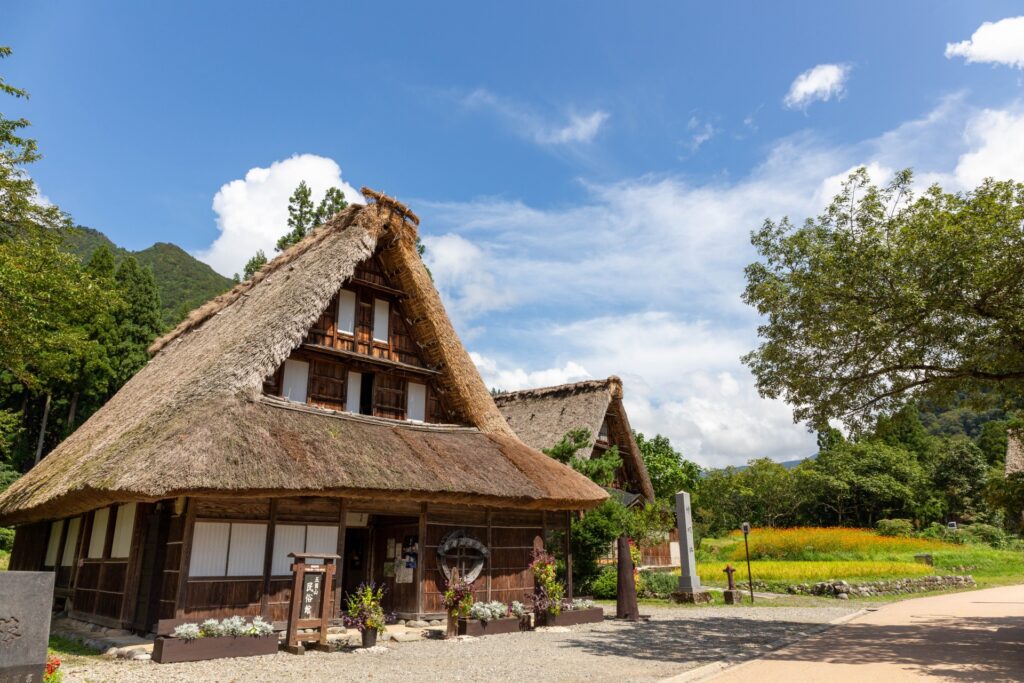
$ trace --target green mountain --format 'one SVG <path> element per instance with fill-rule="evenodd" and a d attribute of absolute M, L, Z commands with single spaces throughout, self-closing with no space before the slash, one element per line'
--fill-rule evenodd
<path fill-rule="evenodd" d="M 90 228 L 79 226 L 65 235 L 65 244 L 70 252 L 80 257 L 83 261 L 88 259 L 96 248 L 104 244 L 112 251 L 118 261 L 128 255 L 134 256 L 141 266 L 152 268 L 159 290 L 164 322 L 167 326 L 173 326 L 183 318 L 188 312 L 233 286 L 232 280 L 217 273 L 205 263 L 200 262 L 176 245 L 160 242 L 140 251 L 132 252 L 117 246 L 100 231 Z"/>

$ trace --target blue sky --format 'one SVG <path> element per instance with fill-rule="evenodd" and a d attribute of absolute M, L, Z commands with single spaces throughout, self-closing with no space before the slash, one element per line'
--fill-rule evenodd
<path fill-rule="evenodd" d="M 156 241 L 174 241 L 228 275 L 283 230 L 283 203 L 302 177 L 321 193 L 329 184 L 380 189 L 408 201 L 421 216 L 430 266 L 464 340 L 490 385 L 511 388 L 621 374 L 634 428 L 667 434 L 690 457 L 706 465 L 737 464 L 761 455 L 785 460 L 813 453 L 813 439 L 782 404 L 759 399 L 738 357 L 756 343 L 757 317 L 739 301 L 743 266 L 753 258 L 747 235 L 767 216 L 801 218 L 819 211 L 849 169 L 865 163 L 880 180 L 897 168 L 913 166 L 920 181 L 965 190 L 987 175 L 1024 179 L 1024 21 L 1019 2 L 870 3 L 509 3 L 503 8 L 467 3 L 344 5 L 333 3 L 79 3 L 4 2 L 0 40 L 16 52 L 0 66 L 7 81 L 30 90 L 29 101 L 3 101 L 3 113 L 30 118 L 45 158 L 32 171 L 45 197 L 124 246 L 138 250 Z"/>

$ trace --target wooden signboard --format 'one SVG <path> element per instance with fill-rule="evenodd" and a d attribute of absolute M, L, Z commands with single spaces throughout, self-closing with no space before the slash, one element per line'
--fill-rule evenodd
<path fill-rule="evenodd" d="M 291 566 L 293 573 L 292 596 L 287 625 L 286 650 L 293 654 L 305 654 L 304 642 L 316 641 L 315 648 L 323 650 L 329 649 L 327 640 L 329 621 L 334 603 L 333 597 L 334 577 L 336 569 L 336 561 L 341 558 L 337 554 L 291 553 L 288 555 L 296 560 Z M 298 633 L 305 629 L 312 629 L 313 633 Z M 309 558 L 317 559 L 318 563 L 307 563 Z"/>

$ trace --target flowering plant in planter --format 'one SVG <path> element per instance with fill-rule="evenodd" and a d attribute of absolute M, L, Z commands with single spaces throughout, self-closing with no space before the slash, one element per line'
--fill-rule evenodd
<path fill-rule="evenodd" d="M 233 616 L 220 621 L 213 619 L 206 620 L 200 624 L 188 623 L 178 625 L 172 632 L 173 637 L 183 640 L 195 640 L 201 638 L 234 637 L 248 636 L 253 637 L 264 637 L 273 634 L 273 625 L 257 616 L 250 622 L 246 622 L 241 616 Z"/>
<path fill-rule="evenodd" d="M 370 631 L 380 634 L 385 632 L 387 619 L 382 606 L 382 602 L 386 589 L 384 585 L 378 586 L 372 582 L 370 583 L 363 583 L 352 593 L 348 597 L 344 622 L 347 627 L 353 627 L 362 632 Z"/>
<path fill-rule="evenodd" d="M 446 582 L 444 597 L 444 605 L 448 615 L 454 617 L 465 616 L 469 613 L 474 601 L 472 593 L 473 584 L 455 576 Z"/>
<path fill-rule="evenodd" d="M 508 615 L 508 606 L 504 603 L 500 601 L 494 601 L 490 602 L 477 602 L 473 603 L 469 611 L 469 617 L 483 621 L 489 621 L 504 618 Z"/>
<path fill-rule="evenodd" d="M 555 558 L 544 550 L 534 549 L 530 568 L 534 576 L 535 582 L 534 607 L 539 612 L 546 612 L 555 615 L 560 613 L 565 592 L 564 586 L 556 579 L 556 565 Z"/>

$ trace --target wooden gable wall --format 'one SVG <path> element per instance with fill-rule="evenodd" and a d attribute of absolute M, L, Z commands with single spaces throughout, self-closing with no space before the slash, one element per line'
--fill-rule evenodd
<path fill-rule="evenodd" d="M 338 314 L 340 292 L 336 294 L 311 328 L 302 344 L 289 358 L 309 363 L 306 403 L 344 412 L 354 403 L 348 395 L 350 388 L 348 378 L 350 372 L 373 375 L 372 407 L 360 406 L 362 413 L 398 420 L 405 420 L 410 382 L 426 385 L 425 422 L 448 423 L 452 419 L 435 379 L 439 373 L 428 365 L 417 342 L 410 332 L 402 304 L 404 293 L 391 285 L 375 255 L 358 266 L 353 276 L 341 288 L 355 293 L 355 318 L 354 333 L 350 334 L 339 329 Z M 387 301 L 389 308 L 387 341 L 374 338 L 374 309 L 376 301 Z M 282 395 L 283 365 L 264 382 L 264 392 L 271 395 Z"/>

